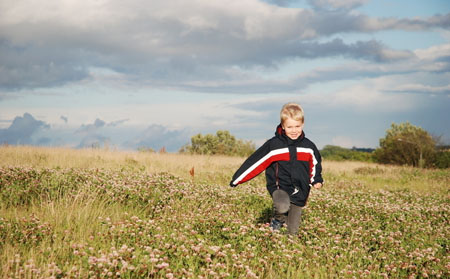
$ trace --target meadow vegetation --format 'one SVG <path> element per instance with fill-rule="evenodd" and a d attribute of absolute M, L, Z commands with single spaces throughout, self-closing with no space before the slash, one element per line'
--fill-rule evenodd
<path fill-rule="evenodd" d="M 450 274 L 449 182 L 450 173 L 448 169 L 424 169 L 357 162 L 323 161 L 325 185 L 321 190 L 313 190 L 304 215 L 299 235 L 295 237 L 272 231 L 268 226 L 271 210 L 271 201 L 265 189 L 263 175 L 234 189 L 228 186 L 232 174 L 245 158 L 237 157 L 116 151 L 118 150 L 48 148 L 1 146 L 0 151 L 0 273 L 2 278 L 381 278 L 448 278 Z"/>
<path fill-rule="evenodd" d="M 369 149 L 369 152 L 362 151 L 351 149 L 330 145 L 326 145 L 320 152 L 321 156 L 327 160 L 338 161 L 348 161 L 369 162 L 373 162 L 375 161 L 372 154 L 373 149 Z"/>
<path fill-rule="evenodd" d="M 245 157 L 251 155 L 255 150 L 255 144 L 251 141 L 246 141 L 234 138 L 236 136 L 231 135 L 229 131 L 223 130 L 218 130 L 215 135 L 211 134 L 201 135 L 203 134 L 198 134 L 192 137 L 191 138 L 191 143 L 184 146 L 180 149 L 180 153 L 198 154 L 207 155 L 220 155 L 237 156 L 241 156 Z"/>

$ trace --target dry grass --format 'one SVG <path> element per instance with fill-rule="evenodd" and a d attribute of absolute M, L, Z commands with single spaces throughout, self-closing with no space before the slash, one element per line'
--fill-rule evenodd
<path fill-rule="evenodd" d="M 122 151 L 102 149 L 74 149 L 58 147 L 49 148 L 45 147 L 19 146 L 0 146 L 0 166 L 22 166 L 36 168 L 95 168 L 112 169 L 131 168 L 142 169 L 149 173 L 154 173 L 167 172 L 183 178 L 192 178 L 192 167 L 194 176 L 200 178 L 209 178 L 215 174 L 227 173 L 234 170 L 243 162 L 244 158 L 237 157 L 196 155 L 165 153 L 157 153 L 130 151 Z"/>
<path fill-rule="evenodd" d="M 194 173 L 212 173 L 219 170 L 239 167 L 245 158 L 225 156 L 211 156 L 168 153 L 157 153 L 100 149 L 76 149 L 57 147 L 9 146 L 0 146 L 0 166 L 23 166 L 41 168 L 103 168 L 112 169 L 121 168 L 128 165 L 143 166 L 149 172 L 168 172 L 177 174 L 181 176 L 190 176 L 190 171 L 194 166 Z M 325 161 L 322 166 L 327 172 L 338 173 L 352 172 L 356 169 L 367 167 L 373 167 L 388 168 L 388 167 L 371 163 L 357 162 L 345 162 Z"/>
<path fill-rule="evenodd" d="M 115 169 L 130 168 L 151 173 L 167 172 L 185 179 L 193 179 L 197 182 L 214 183 L 220 184 L 227 183 L 231 180 L 231 176 L 245 159 L 240 157 L 195 155 L 168 153 L 157 153 L 130 151 L 123 151 L 103 149 L 87 149 L 53 148 L 24 146 L 0 146 L 0 166 L 23 166 L 35 168 L 90 168 Z M 363 162 L 337 162 L 324 160 L 323 165 L 323 174 L 327 183 L 337 183 L 353 185 L 358 185 L 362 187 L 376 189 L 393 189 L 400 190 L 404 189 L 426 191 L 441 191 L 448 192 L 450 181 L 450 170 L 419 169 L 408 167 L 385 165 Z M 249 183 L 264 183 L 262 176 Z"/>
<path fill-rule="evenodd" d="M 367 162 L 347 161 L 326 161 L 326 159 L 323 163 L 323 170 L 327 172 L 331 172 L 336 174 L 340 173 L 344 173 L 348 172 L 349 173 L 353 172 L 358 169 L 365 168 L 372 168 L 376 167 L 380 168 L 385 169 L 392 167 L 393 166 L 389 166 L 372 163 Z"/>
<path fill-rule="evenodd" d="M 421 169 L 408 166 L 403 166 L 385 165 L 373 163 L 361 162 L 345 162 L 325 161 L 323 164 L 323 172 L 327 182 L 337 184 L 343 187 L 352 186 L 376 190 L 401 190 L 427 192 L 440 192 L 446 194 L 450 191 L 450 169 Z"/>

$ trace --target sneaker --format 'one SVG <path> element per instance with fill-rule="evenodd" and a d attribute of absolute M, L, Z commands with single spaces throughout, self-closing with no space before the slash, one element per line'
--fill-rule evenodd
<path fill-rule="evenodd" d="M 274 231 L 278 231 L 282 228 L 283 224 L 282 222 L 276 219 L 272 219 L 270 226 Z"/>

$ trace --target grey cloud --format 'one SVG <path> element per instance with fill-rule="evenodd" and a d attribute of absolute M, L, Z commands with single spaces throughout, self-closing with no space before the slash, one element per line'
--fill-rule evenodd
<path fill-rule="evenodd" d="M 51 45 L 47 45 L 43 47 L 33 43 L 21 46 L 14 46 L 9 42 L 1 38 L 0 32 L 0 88 L 9 89 L 31 88 L 42 87 L 51 87 L 61 85 L 68 82 L 77 81 L 86 78 L 88 75 L 85 67 L 78 63 L 83 59 L 78 55 L 74 55 L 70 49 L 57 48 Z"/>
<path fill-rule="evenodd" d="M 165 127 L 161 125 L 154 124 L 147 127 L 144 131 L 134 138 L 124 143 L 125 147 L 136 149 L 142 147 L 151 148 L 157 151 L 164 147 L 167 151 L 171 152 L 175 152 L 179 150 L 185 144 L 189 143 L 190 138 L 187 131 L 183 130 L 170 130 Z"/>
<path fill-rule="evenodd" d="M 60 116 L 60 119 L 64 121 L 66 123 L 68 123 L 68 118 L 65 116 Z"/>
<path fill-rule="evenodd" d="M 390 90 L 388 92 L 410 93 L 433 95 L 445 95 L 449 97 L 450 97 L 450 85 L 437 87 L 438 86 L 432 86 L 420 84 L 414 83 L 416 84 L 406 84 L 397 86 L 397 87 Z"/>
<path fill-rule="evenodd" d="M 107 123 L 100 119 L 96 119 L 93 123 L 81 125 L 77 130 L 69 130 L 52 127 L 45 122 L 34 118 L 31 114 L 25 113 L 24 115 L 15 117 L 9 127 L 4 129 L 0 129 L 0 144 L 21 145 L 56 146 L 72 146 L 76 148 L 82 148 L 103 147 L 109 145 L 127 149 L 136 149 L 140 147 L 149 147 L 158 150 L 164 146 L 168 152 L 175 152 L 190 141 L 190 133 L 186 130 L 171 130 L 164 126 L 153 124 L 144 129 L 127 126 L 119 126 L 129 120 L 127 119 L 120 120 Z M 7 120 L 0 120 L 0 122 L 11 122 Z"/>
<path fill-rule="evenodd" d="M 93 125 L 98 128 L 99 127 L 103 127 L 105 125 L 105 121 L 98 119 L 96 119 Z"/>
<path fill-rule="evenodd" d="M 374 40 L 366 41 L 359 41 L 349 44 L 345 43 L 342 38 L 336 38 L 332 40 L 323 42 L 311 41 L 291 40 L 288 42 L 269 42 L 266 44 L 260 45 L 256 43 L 247 49 L 242 49 L 246 57 L 242 57 L 241 61 L 234 61 L 233 65 L 240 65 L 244 67 L 250 67 L 259 65 L 263 65 L 269 67 L 276 67 L 277 64 L 292 58 L 304 58 L 311 59 L 329 57 L 337 57 L 341 56 L 356 59 L 360 59 L 369 60 L 377 62 L 388 62 L 412 58 L 415 55 L 409 51 L 393 50 L 379 42 Z M 239 58 L 237 55 L 235 58 Z"/>
<path fill-rule="evenodd" d="M 404 59 L 411 58 L 415 55 L 408 51 L 398 51 L 392 50 L 384 46 L 379 42 L 374 40 L 368 41 L 359 41 L 353 44 L 345 44 L 343 40 L 338 38 L 326 43 L 303 43 L 299 45 L 293 54 L 299 57 L 314 58 L 332 56 L 342 56 L 360 59 L 364 59 L 379 62 L 387 62 Z"/>
<path fill-rule="evenodd" d="M 234 73 L 232 78 L 233 82 L 229 82 L 226 80 L 219 82 L 208 82 L 186 83 L 182 85 L 185 89 L 208 92 L 233 92 L 242 94 L 259 93 L 294 92 L 298 92 L 315 83 L 351 79 L 374 78 L 382 76 L 399 75 L 418 73 L 422 74 L 427 73 L 434 74 L 431 86 L 441 87 L 449 82 L 446 73 L 450 72 L 450 60 L 446 51 L 427 49 L 427 55 L 421 58 L 417 57 L 414 53 L 407 51 L 397 51 L 384 48 L 382 45 L 375 41 L 365 42 L 360 42 L 350 45 L 346 45 L 338 39 L 321 46 L 313 43 L 299 50 L 305 54 L 312 57 L 327 47 L 329 52 L 335 52 L 346 53 L 354 58 L 361 58 L 359 62 L 350 62 L 331 67 L 324 67 L 304 72 L 286 79 L 270 79 L 248 74 L 244 71 Z M 362 58 L 370 55 L 380 63 L 374 63 Z M 293 49 L 291 54 L 294 58 L 295 52 Z M 444 44 L 441 49 L 447 49 Z M 387 63 L 390 58 L 391 62 Z"/>
<path fill-rule="evenodd" d="M 349 10 L 361 6 L 367 2 L 369 1 L 367 0 L 308 0 L 308 3 L 313 7 L 318 10 Z"/>
<path fill-rule="evenodd" d="M 268 3 L 283 7 L 287 7 L 288 6 L 292 3 L 294 3 L 298 1 L 299 0 L 269 0 L 265 1 L 268 2 Z"/>
<path fill-rule="evenodd" d="M 110 126 L 115 127 L 124 123 L 130 120 L 128 119 L 121 119 L 123 120 L 119 120 L 108 123 L 107 126 Z"/>
<path fill-rule="evenodd" d="M 446 56 L 437 57 L 434 61 L 435 63 L 435 66 L 433 70 L 430 70 L 430 72 L 443 73 L 450 72 L 450 55 Z"/>
<path fill-rule="evenodd" d="M 98 128 L 105 126 L 106 122 L 102 120 L 97 118 L 94 122 L 93 124 L 88 124 L 86 125 L 84 124 L 75 132 L 80 133 L 89 133 L 94 132 L 98 130 Z"/>
<path fill-rule="evenodd" d="M 431 17 L 427 19 L 419 19 L 421 18 L 413 19 L 402 19 L 395 23 L 391 25 L 387 25 L 388 29 L 390 26 L 391 28 L 409 30 L 413 31 L 418 30 L 424 30 L 432 28 L 439 28 L 448 29 L 450 26 L 450 13 L 443 15 L 436 15 Z"/>
<path fill-rule="evenodd" d="M 75 134 L 81 135 L 82 137 L 81 141 L 77 147 L 77 148 L 94 147 L 99 147 L 103 146 L 109 142 L 109 137 L 105 136 L 100 129 L 105 126 L 106 122 L 102 120 L 97 118 L 92 124 L 83 124 L 80 128 L 75 131 Z"/>
<path fill-rule="evenodd" d="M 88 134 L 83 138 L 77 148 L 85 148 L 92 147 L 96 148 L 105 146 L 109 141 L 110 140 L 108 137 L 98 134 Z"/>
<path fill-rule="evenodd" d="M 235 66 L 250 69 L 257 67 L 276 68 L 279 64 L 294 58 L 305 58 L 309 59 L 338 56 L 374 61 L 382 63 L 411 58 L 412 54 L 407 51 L 393 50 L 376 41 L 359 42 L 350 44 L 338 39 L 323 43 L 316 41 L 325 37 L 351 32 L 370 32 L 393 29 L 410 30 L 422 30 L 439 27 L 449 28 L 450 14 L 418 19 L 374 18 L 350 13 L 344 9 L 330 11 L 316 10 L 283 9 L 254 1 L 252 6 L 234 6 L 225 2 L 215 5 L 208 5 L 201 2 L 179 1 L 149 1 L 133 0 L 124 5 L 121 1 L 98 2 L 80 1 L 72 8 L 80 10 L 67 9 L 61 1 L 49 2 L 45 5 L 54 4 L 55 12 L 46 14 L 45 10 L 40 13 L 25 9 L 21 19 L 8 11 L 18 4 L 15 0 L 8 4 L 8 9 L 0 13 L 5 19 L 0 27 L 0 88 L 17 89 L 55 86 L 90 78 L 90 68 L 107 68 L 124 74 L 124 79 L 163 88 L 195 88 L 195 83 L 223 83 L 232 88 L 229 82 L 235 78 L 229 69 Z M 349 8 L 365 2 L 361 0 L 322 1 L 309 1 L 316 6 L 326 3 Z M 279 4 L 287 4 L 291 1 L 273 0 Z M 93 14 L 80 11 L 92 10 Z M 263 9 L 266 13 L 260 13 L 257 9 Z M 257 84 L 253 91 L 259 91 Z M 96 14 L 99 9 L 103 13 Z"/>
<path fill-rule="evenodd" d="M 335 11 L 317 12 L 312 14 L 310 18 L 306 23 L 306 26 L 316 31 L 317 36 L 329 36 L 334 34 L 356 32 L 362 33 L 373 32 L 388 30 L 394 30 L 417 31 L 428 30 L 434 28 L 448 29 L 450 26 L 450 14 L 441 15 L 437 15 L 427 18 L 418 18 L 410 19 L 406 18 L 402 19 L 392 18 L 375 18 L 367 16 L 363 14 L 354 14 L 339 10 Z"/>
<path fill-rule="evenodd" d="M 51 125 L 49 125 L 43 121 L 37 120 L 29 113 L 24 113 L 23 117 L 19 116 L 15 117 L 13 121 L 9 127 L 5 129 L 0 129 L 0 143 L 5 143 L 14 145 L 19 144 L 39 144 L 43 143 L 44 139 L 39 139 L 35 141 L 32 136 L 39 132 L 39 131 L 49 129 Z"/>
<path fill-rule="evenodd" d="M 338 56 L 366 61 L 373 61 L 379 63 L 385 63 L 402 61 L 407 61 L 415 58 L 414 52 L 406 51 L 391 50 L 378 41 L 361 41 L 351 44 L 345 44 L 342 39 L 337 38 L 331 41 L 322 43 L 314 42 L 292 42 L 287 45 L 267 46 L 255 47 L 253 53 L 246 57 L 247 61 L 254 59 L 253 63 L 244 64 L 241 71 L 230 71 L 229 68 L 220 68 L 205 66 L 192 67 L 191 73 L 198 73 L 198 75 L 183 78 L 177 77 L 178 84 L 173 84 L 169 85 L 155 79 L 147 78 L 148 83 L 154 85 L 176 87 L 186 90 L 209 92 L 265 93 L 282 92 L 297 90 L 303 88 L 302 81 L 297 79 L 283 80 L 274 80 L 266 79 L 253 75 L 247 74 L 246 70 L 256 64 L 268 63 L 265 66 L 275 69 L 280 61 L 299 58 L 306 58 L 311 59 Z M 334 76 L 344 75 L 348 78 L 359 77 L 367 76 L 367 70 L 361 73 L 355 72 L 350 69 L 339 70 Z M 389 74 L 375 66 L 370 71 L 370 75 L 383 74 Z M 327 77 L 320 77 L 313 79 L 301 79 L 306 82 L 317 81 L 326 81 Z M 283 57 L 274 56 L 271 61 L 269 59 L 271 52 L 282 53 Z M 338 77 L 332 77 L 331 80 L 342 79 Z M 202 77 L 201 72 L 206 73 Z M 279 50 L 273 51 L 274 47 Z M 346 74 L 348 71 L 352 75 Z M 175 74 L 172 70 L 171 75 Z"/>

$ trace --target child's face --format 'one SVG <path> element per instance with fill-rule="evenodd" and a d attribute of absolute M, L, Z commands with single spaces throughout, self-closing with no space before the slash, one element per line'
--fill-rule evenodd
<path fill-rule="evenodd" d="M 299 138 L 302 133 L 303 125 L 304 124 L 303 122 L 299 120 L 295 120 L 291 118 L 288 118 L 283 122 L 282 127 L 286 134 L 290 139 L 295 140 Z"/>

